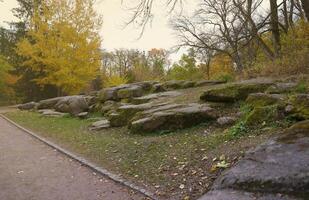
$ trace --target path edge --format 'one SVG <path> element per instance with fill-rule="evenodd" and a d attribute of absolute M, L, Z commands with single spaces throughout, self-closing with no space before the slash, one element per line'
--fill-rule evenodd
<path fill-rule="evenodd" d="M 88 160 L 73 153 L 48 140 L 25 128 L 8 118 L 4 115 L 0 113 L 0 117 L 2 118 L 19 129 L 25 132 L 36 139 L 40 141 L 62 153 L 78 162 L 87 167 L 109 179 L 110 179 L 126 187 L 144 195 L 149 198 L 153 200 L 159 200 L 157 196 L 151 192 L 148 191 L 134 184 L 133 183 L 122 178 L 118 175 L 114 174 L 103 168 L 92 162 L 88 161 Z"/>

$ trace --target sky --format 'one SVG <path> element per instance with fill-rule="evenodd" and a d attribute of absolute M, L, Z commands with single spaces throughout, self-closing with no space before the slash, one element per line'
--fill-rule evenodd
<path fill-rule="evenodd" d="M 102 46 L 103 49 L 111 50 L 121 48 L 128 48 L 139 49 L 145 51 L 147 51 L 153 48 L 158 48 L 169 49 L 173 47 L 177 44 L 177 39 L 173 31 L 168 25 L 169 19 L 167 15 L 167 10 L 164 5 L 164 0 L 157 0 L 154 11 L 155 17 L 150 25 L 148 25 L 141 39 L 138 39 L 140 31 L 139 28 L 132 25 L 127 27 L 124 26 L 130 16 L 130 12 L 127 8 L 133 5 L 127 3 L 132 2 L 133 4 L 135 0 L 124 0 L 127 4 L 122 4 L 120 0 L 102 0 L 96 4 L 96 11 L 103 16 L 103 26 L 100 33 L 103 39 Z M 4 0 L 4 2 L 0 3 L 0 25 L 5 25 L 5 21 L 10 21 L 14 20 L 14 16 L 12 14 L 11 9 L 18 6 L 16 0 Z M 183 52 L 183 51 L 171 55 L 171 59 L 178 59 Z M 187 10 L 193 9 L 193 2 L 197 0 L 190 0 L 190 6 Z"/>

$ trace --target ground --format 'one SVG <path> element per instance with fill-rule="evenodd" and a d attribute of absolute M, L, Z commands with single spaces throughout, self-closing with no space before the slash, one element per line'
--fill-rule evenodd
<path fill-rule="evenodd" d="M 33 138 L 1 118 L 0 119 L 0 172 L 0 199 L 7 200 L 38 200 L 42 199 L 47 200 L 83 200 L 87 199 L 92 200 L 109 199 L 118 200 L 145 199 L 142 195 L 137 194 L 127 188 L 120 185 L 110 180 L 95 173 L 88 168 L 62 154 Z"/>
<path fill-rule="evenodd" d="M 265 141 L 275 133 L 281 127 L 273 126 L 266 126 L 258 130 L 246 130 L 245 137 L 238 133 L 242 126 L 237 126 L 233 132 L 227 130 L 231 127 L 225 127 L 219 126 L 214 123 L 206 123 L 192 128 L 176 131 L 169 133 L 156 133 L 148 135 L 134 135 L 130 134 L 127 128 L 114 128 L 97 132 L 92 132 L 88 130 L 88 126 L 93 122 L 70 117 L 60 118 L 53 118 L 43 117 L 36 113 L 23 111 L 16 111 L 5 114 L 11 119 L 23 126 L 30 129 L 48 139 L 108 169 L 112 172 L 117 174 L 121 174 L 126 178 L 155 193 L 162 199 L 196 199 L 209 190 L 215 178 L 226 168 L 231 166 L 242 157 L 245 151 L 260 144 Z M 193 102 L 198 102 L 200 94 L 208 87 L 200 87 L 200 88 L 180 90 L 184 94 L 168 100 L 180 103 Z M 225 106 L 224 111 L 229 114 L 238 112 L 242 103 L 231 106 Z M 221 105 L 213 105 L 219 110 Z"/>

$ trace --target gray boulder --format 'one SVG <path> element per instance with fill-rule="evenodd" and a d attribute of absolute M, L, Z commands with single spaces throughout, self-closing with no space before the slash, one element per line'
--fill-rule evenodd
<path fill-rule="evenodd" d="M 228 196 L 226 190 L 232 191 L 237 195 L 238 199 L 255 199 L 252 197 L 262 194 L 258 199 L 276 199 L 280 200 L 287 199 L 306 199 L 309 195 L 309 121 L 304 121 L 294 125 L 288 129 L 280 133 L 279 136 L 248 152 L 243 159 L 238 162 L 235 166 L 225 172 L 217 179 L 212 187 L 213 191 L 207 194 L 201 199 L 205 200 L 214 199 L 216 196 L 218 199 L 231 200 Z M 271 194 L 285 194 L 281 196 L 267 197 Z M 246 194 L 246 192 L 252 193 L 250 198 Z"/>
<path fill-rule="evenodd" d="M 131 86 L 127 88 L 125 88 L 118 90 L 117 95 L 118 98 L 121 99 L 130 99 L 135 97 L 139 97 L 143 95 L 144 91 L 142 87 L 140 86 L 134 85 L 132 86 Z"/>
<path fill-rule="evenodd" d="M 38 106 L 37 104 L 37 109 L 41 110 L 42 109 L 53 109 L 54 107 L 63 97 L 55 97 L 57 98 L 53 98 L 39 101 Z"/>
<path fill-rule="evenodd" d="M 145 96 L 139 97 L 132 99 L 132 103 L 139 104 L 147 103 L 154 100 L 162 99 L 166 98 L 179 96 L 183 94 L 182 93 L 177 91 L 170 91 L 166 92 L 163 92 L 151 94 Z"/>
<path fill-rule="evenodd" d="M 248 94 L 255 93 L 264 92 L 267 88 L 273 84 L 273 81 L 268 79 L 254 79 L 252 80 L 235 83 L 223 85 L 219 87 L 213 88 L 207 90 L 202 94 L 200 98 L 202 101 L 215 102 L 235 102 L 240 100 L 244 100 L 250 95 Z"/>
<path fill-rule="evenodd" d="M 68 96 L 60 99 L 54 107 L 56 111 L 66 113 L 70 113 L 71 115 L 76 116 L 81 113 L 89 110 L 89 107 L 85 98 L 83 97 L 85 96 Z"/>
<path fill-rule="evenodd" d="M 294 82 L 290 82 L 288 83 L 277 83 L 269 87 L 266 91 L 266 93 L 275 94 L 289 93 L 295 91 L 297 87 L 298 84 Z"/>
<path fill-rule="evenodd" d="M 110 122 L 108 120 L 104 119 L 105 120 L 102 120 L 95 122 L 92 124 L 91 125 L 89 128 L 89 130 L 93 131 L 97 131 L 109 128 L 110 126 Z"/>
<path fill-rule="evenodd" d="M 34 102 L 30 102 L 28 103 L 23 104 L 19 105 L 18 104 L 18 109 L 23 110 L 31 110 L 36 109 L 36 108 L 38 105 L 38 103 Z"/>
<path fill-rule="evenodd" d="M 129 124 L 129 128 L 132 133 L 147 133 L 157 131 L 170 131 L 185 128 L 191 127 L 198 124 L 216 119 L 216 115 L 213 109 L 206 105 L 198 104 L 190 104 L 179 108 L 169 109 L 162 111 L 155 112 L 150 115 L 132 122 Z"/>
<path fill-rule="evenodd" d="M 287 97 L 285 95 L 277 94 L 256 93 L 255 93 L 251 94 L 250 94 L 246 100 L 246 103 L 254 107 L 266 106 L 275 104 L 280 106 L 284 108 L 287 101 Z"/>
<path fill-rule="evenodd" d="M 46 109 L 38 111 L 40 112 L 42 116 L 51 117 L 57 117 L 55 118 L 63 117 L 67 115 L 66 113 L 57 112 L 53 110 Z"/>

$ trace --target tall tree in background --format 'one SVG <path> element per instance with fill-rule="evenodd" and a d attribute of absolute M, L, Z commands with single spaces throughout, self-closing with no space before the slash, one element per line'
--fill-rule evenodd
<path fill-rule="evenodd" d="M 23 63 L 25 68 L 29 68 L 40 75 L 34 81 L 42 86 L 49 85 L 54 85 L 60 90 L 59 95 L 63 94 L 75 94 L 80 92 L 95 77 L 101 63 L 100 58 L 100 49 L 101 40 L 98 33 L 101 26 L 101 18 L 94 10 L 94 0 L 46 0 L 41 4 L 40 8 L 35 9 L 29 25 L 29 29 L 27 33 L 27 38 L 18 43 L 17 48 L 17 52 L 27 60 Z"/>
<path fill-rule="evenodd" d="M 309 1 L 307 0 L 301 0 L 302 4 L 302 6 L 304 10 L 307 20 L 309 20 Z"/>
<path fill-rule="evenodd" d="M 279 56 L 280 52 L 280 31 L 279 26 L 278 9 L 277 0 L 270 0 L 270 10 L 271 20 L 270 20 L 272 35 L 272 39 L 275 52 L 276 56 Z"/>

